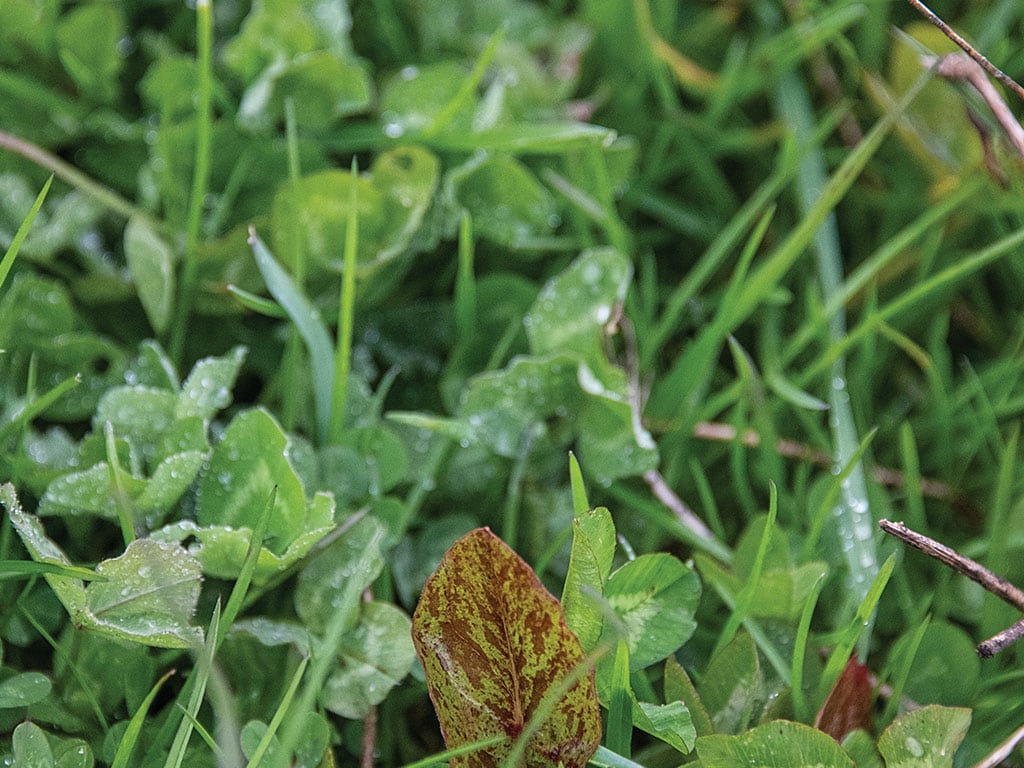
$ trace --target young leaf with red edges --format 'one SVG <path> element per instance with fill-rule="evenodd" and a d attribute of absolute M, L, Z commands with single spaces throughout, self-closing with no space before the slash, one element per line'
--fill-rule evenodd
<path fill-rule="evenodd" d="M 867 666 L 861 663 L 852 655 L 816 716 L 815 727 L 833 737 L 837 742 L 841 742 L 848 733 L 857 729 L 870 730 L 872 721 L 872 689 Z"/>
<path fill-rule="evenodd" d="M 543 586 L 531 568 L 486 527 L 467 533 L 450 548 L 426 584 L 413 618 L 413 641 L 425 671 L 429 691 L 448 749 L 503 734 L 509 739 L 494 747 L 451 759 L 452 768 L 497 768 L 548 694 L 585 661 L 580 643 L 567 627 L 561 605 Z M 571 685 L 530 739 L 524 754 L 526 767 L 559 765 L 569 768 L 582 768 L 597 749 L 600 739 L 600 718 L 592 670 Z"/>

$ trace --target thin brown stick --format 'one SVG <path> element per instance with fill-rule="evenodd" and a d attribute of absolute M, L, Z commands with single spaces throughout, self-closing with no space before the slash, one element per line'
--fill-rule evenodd
<path fill-rule="evenodd" d="M 902 523 L 881 519 L 878 524 L 882 530 L 909 545 L 936 559 L 965 576 L 971 579 L 1015 608 L 1024 611 L 1024 592 L 1016 586 L 975 561 L 960 554 L 951 548 L 924 535 L 910 529 Z"/>
<path fill-rule="evenodd" d="M 363 730 L 361 764 L 361 768 L 374 768 L 376 749 L 378 710 L 376 705 L 371 705 L 367 714 L 363 720 L 364 729 Z M 368 587 L 363 592 L 362 599 L 365 604 L 373 601 L 372 589 Z"/>
<path fill-rule="evenodd" d="M 1017 152 L 1024 157 L 1024 129 L 1015 117 L 1003 98 L 975 61 L 963 54 L 952 54 L 940 57 L 922 57 L 923 64 L 928 67 L 935 67 L 935 72 L 945 78 L 964 82 L 974 88 L 982 97 L 996 119 L 1003 128 Z"/>
<path fill-rule="evenodd" d="M 988 640 L 981 643 L 977 646 L 977 651 L 980 657 L 985 658 L 990 658 L 1012 644 L 1024 637 L 1024 619 L 1021 619 L 1006 629 L 998 633 Z"/>
<path fill-rule="evenodd" d="M 952 41 L 957 45 L 969 56 L 1001 83 L 1015 93 L 1024 102 L 1024 88 L 994 65 L 931 10 L 920 0 L 906 0 L 913 7 L 939 29 Z"/>
<path fill-rule="evenodd" d="M 924 535 L 909 529 L 902 523 L 881 519 L 878 526 L 887 533 L 939 561 L 979 584 L 985 589 L 1019 610 L 1024 611 L 1024 591 L 1005 579 L 997 575 L 977 562 L 958 553 L 951 548 Z M 976 647 L 977 653 L 983 658 L 989 658 L 1024 636 L 1024 619 L 1022 619 Z"/>

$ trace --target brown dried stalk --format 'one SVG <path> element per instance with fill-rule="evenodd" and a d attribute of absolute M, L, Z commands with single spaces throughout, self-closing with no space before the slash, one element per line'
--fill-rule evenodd
<path fill-rule="evenodd" d="M 952 41 L 962 49 L 973 60 L 1001 83 L 1015 93 L 1024 102 L 1024 88 L 994 65 L 931 10 L 919 0 L 908 0 L 909 4 L 939 29 Z"/>
<path fill-rule="evenodd" d="M 907 528 L 903 523 L 881 519 L 878 526 L 885 532 L 936 559 L 979 584 L 985 589 L 1024 613 L 1024 591 L 1005 579 L 995 574 L 977 562 L 960 554 L 951 548 L 924 535 Z M 1021 619 L 1006 629 L 975 647 L 981 658 L 989 658 L 1024 636 L 1024 619 Z"/>

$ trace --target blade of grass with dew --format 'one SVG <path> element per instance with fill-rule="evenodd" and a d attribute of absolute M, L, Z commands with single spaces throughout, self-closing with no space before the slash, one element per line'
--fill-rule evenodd
<path fill-rule="evenodd" d="M 182 768 L 187 748 L 194 726 L 194 722 L 204 699 L 207 686 L 211 673 L 216 649 L 219 643 L 221 609 L 219 599 L 213 612 L 205 643 L 195 651 L 195 667 L 189 679 L 195 679 L 187 704 L 183 709 L 186 716 L 181 720 L 164 763 L 164 768 Z"/>
<path fill-rule="evenodd" d="M 212 99 L 214 87 L 212 58 L 213 42 L 212 0 L 196 0 L 196 66 L 197 74 L 196 97 L 196 127 L 193 175 L 186 222 L 186 241 L 181 280 L 170 342 L 169 353 L 172 360 L 180 361 L 193 299 L 198 272 L 197 248 L 210 178 L 212 147 Z"/>
<path fill-rule="evenodd" d="M 305 656 L 300 662 L 268 726 L 247 764 L 247 768 L 257 768 L 269 748 L 287 713 L 309 662 L 309 657 Z"/>
<path fill-rule="evenodd" d="M 279 264 L 252 228 L 250 228 L 249 241 L 258 267 L 270 293 L 284 309 L 301 334 L 309 352 L 313 376 L 313 387 L 318 429 L 321 438 L 326 439 L 329 433 L 329 422 L 331 410 L 333 383 L 333 355 L 330 337 L 318 311 Z"/>
<path fill-rule="evenodd" d="M 1010 554 L 1013 550 L 1010 545 L 1011 533 L 1015 527 L 1011 518 L 1016 495 L 1015 490 L 1019 476 L 1018 447 L 1020 435 L 1020 422 L 1012 425 L 1000 456 L 995 486 L 992 492 L 991 506 L 986 517 L 986 542 L 985 565 L 995 573 L 1007 573 L 1018 560 Z M 991 593 L 985 593 L 980 624 L 981 633 L 987 637 L 992 636 L 1014 620 L 1013 615 L 1014 611 Z"/>
<path fill-rule="evenodd" d="M 570 485 L 574 514 L 578 516 L 585 513 L 591 509 L 588 499 L 580 465 L 573 452 L 569 451 L 569 463 Z"/>
<path fill-rule="evenodd" d="M 114 431 L 112 423 L 108 421 L 104 425 L 104 433 L 109 481 L 114 499 L 117 517 L 126 546 L 136 539 L 134 510 L 122 481 Z"/>
<path fill-rule="evenodd" d="M 827 576 L 823 574 L 815 582 L 804 603 L 794 641 L 790 690 L 797 722 L 810 723 L 811 716 L 803 689 L 803 675 L 807 644 L 810 632 L 810 625 L 817 602 L 819 596 Z"/>
<path fill-rule="evenodd" d="M 174 668 L 165 673 L 153 686 L 150 691 L 140 704 L 130 720 L 122 736 L 115 753 L 111 768 L 128 768 L 132 754 L 141 733 L 148 712 L 156 696 L 166 681 L 175 673 Z"/>
<path fill-rule="evenodd" d="M 53 563 L 39 562 L 28 560 L 0 560 L 0 580 L 4 580 L 29 577 L 41 574 L 48 574 L 78 579 L 85 581 L 107 581 L 107 578 L 87 568 L 78 566 L 65 566 Z"/>
<path fill-rule="evenodd" d="M 353 181 L 350 187 L 349 205 L 344 244 L 342 283 L 338 319 L 338 336 L 334 362 L 334 381 L 328 435 L 329 442 L 338 443 L 342 438 L 351 360 L 351 352 L 354 324 L 355 291 L 359 224 L 357 192 L 358 166 L 354 157 L 351 169 Z"/>
<path fill-rule="evenodd" d="M 200 738 L 213 753 L 217 761 L 218 768 L 224 768 L 223 763 L 223 755 L 215 739 L 197 717 L 186 710 L 181 709 L 182 715 L 191 725 Z"/>
<path fill-rule="evenodd" d="M 808 531 L 801 549 L 801 560 L 808 561 L 814 557 L 826 519 L 828 513 L 835 503 L 840 494 L 842 484 L 852 470 L 858 463 L 878 432 L 879 428 L 875 427 L 864 437 L 857 449 L 842 467 L 839 472 L 833 476 L 826 494 L 812 516 L 808 526 Z"/>
<path fill-rule="evenodd" d="M 304 378 L 307 374 L 307 365 L 303 357 L 301 334 L 296 327 L 289 329 L 282 360 L 281 423 L 288 430 L 294 430 L 299 420 L 303 405 Z M 287 152 L 288 182 L 290 190 L 299 190 L 301 175 L 298 130 L 293 96 L 287 96 L 284 101 L 285 123 L 285 137 Z M 296 285 L 301 292 L 305 292 L 305 278 L 307 266 L 306 239 L 300 226 L 287 227 L 287 238 L 288 261 L 291 265 L 291 274 Z"/>
<path fill-rule="evenodd" d="M 621 253 L 628 256 L 632 251 L 628 230 L 616 211 L 614 193 L 608 171 L 606 156 L 598 147 L 592 147 L 585 151 L 584 156 L 596 186 L 594 192 L 602 210 L 602 215 L 598 223 L 603 229 L 609 243 Z"/>
<path fill-rule="evenodd" d="M 847 565 L 847 582 L 852 601 L 861 601 L 879 568 L 874 523 L 869 503 L 865 473 L 861 462 L 850 459 L 859 452 L 857 430 L 847 385 L 845 358 L 837 357 L 832 363 L 828 388 L 829 424 L 832 432 L 833 460 L 836 466 L 850 465 L 847 477 L 840 484 L 840 502 L 833 510 Z M 842 288 L 842 256 L 835 214 L 830 211 L 820 222 L 813 234 L 811 249 L 814 254 L 818 279 L 826 303 L 832 301 Z M 791 72 L 780 80 L 775 95 L 777 111 L 791 128 L 798 142 L 805 142 L 813 131 L 814 122 L 810 100 L 803 81 Z M 822 151 L 816 148 L 800 159 L 797 177 L 798 203 L 803 216 L 810 216 L 827 178 Z M 841 303 L 828 317 L 828 337 L 830 344 L 840 341 L 846 334 L 845 313 Z M 867 654 L 871 633 L 870 628 L 863 634 L 860 649 L 861 662 Z"/>
<path fill-rule="evenodd" d="M 769 491 L 770 495 L 768 515 L 748 578 L 738 594 L 730 615 L 716 642 L 711 658 L 715 657 L 733 638 L 743 621 L 749 614 L 763 571 L 771 536 L 775 529 L 778 508 L 777 489 L 774 482 L 769 481 Z"/>
<path fill-rule="evenodd" d="M 53 180 L 53 175 L 51 174 L 38 194 L 31 208 L 22 221 L 11 243 L 0 262 L 0 287 L 2 287 L 9 273 L 34 220 L 44 202 Z"/>
<path fill-rule="evenodd" d="M 857 609 L 855 615 L 844 630 L 840 632 L 819 683 L 818 698 L 821 702 L 835 684 L 860 639 L 870 627 L 877 605 L 895 566 L 896 558 L 895 552 L 886 559 Z"/>
<path fill-rule="evenodd" d="M 274 485 L 251 533 L 247 551 L 238 575 L 222 614 L 221 621 L 221 635 L 222 639 L 226 636 L 245 603 L 245 599 L 257 565 L 272 511 L 277 498 L 278 486 Z"/>

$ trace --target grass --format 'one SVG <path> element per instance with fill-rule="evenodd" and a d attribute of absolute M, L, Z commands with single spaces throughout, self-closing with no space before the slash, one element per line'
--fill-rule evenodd
<path fill-rule="evenodd" d="M 713 701 L 734 682 L 721 669 L 750 671 L 736 732 L 779 717 L 811 724 L 853 651 L 875 676 L 871 741 L 915 703 L 967 707 L 973 715 L 955 764 L 976 765 L 1022 724 L 1019 648 L 978 664 L 971 647 L 1015 620 L 1013 611 L 877 533 L 875 519 L 899 519 L 1024 584 L 1019 425 L 1024 410 L 1022 165 L 977 98 L 923 70 L 917 53 L 948 45 L 900 4 L 716 4 L 647 2 L 358 3 L 315 10 L 306 3 L 181 5 L 153 28 L 133 4 L 86 3 L 51 12 L 14 0 L 0 41 L 0 478 L 6 512 L 0 535 L 0 757 L 50 764 L 78 749 L 84 765 L 367 765 L 427 765 L 494 744 L 444 745 L 408 635 L 422 584 L 448 546 L 472 527 L 489 525 L 560 595 L 573 546 L 574 518 L 602 504 L 615 520 L 617 566 L 647 553 L 670 552 L 696 571 L 703 585 L 692 636 L 670 655 L 686 671 L 689 701 Z M 608 703 L 614 718 L 595 764 L 669 766 L 695 759 L 643 726 L 632 699 L 659 706 L 674 674 L 662 661 L 628 672 L 625 640 Z M 1013 76 L 1022 74 L 1007 36 L 1024 12 L 1009 3 L 956 9 L 948 21 Z M 204 573 L 202 584 L 161 564 L 136 580 L 128 544 L 150 537 Z M 701 728 L 725 728 L 725 712 L 701 710 Z M 613 625 L 623 609 L 592 595 Z M 127 606 L 106 602 L 123 578 Z M 136 671 L 128 691 L 113 670 Z"/>

